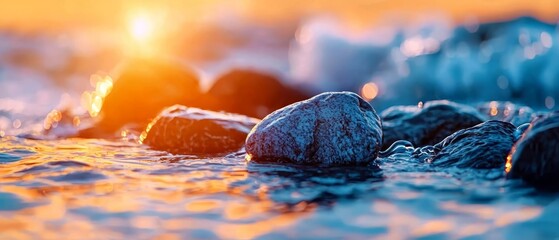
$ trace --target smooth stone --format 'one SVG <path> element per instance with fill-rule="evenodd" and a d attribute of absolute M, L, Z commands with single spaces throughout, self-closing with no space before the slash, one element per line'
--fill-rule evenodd
<path fill-rule="evenodd" d="M 326 92 L 304 101 L 298 102 L 273 112 L 256 125 L 248 136 L 246 142 L 247 160 L 258 162 L 291 163 L 305 165 L 337 166 L 344 165 L 366 165 L 372 163 L 378 156 L 382 139 L 382 125 L 379 117 L 371 105 L 354 93 L 346 92 Z"/>
<path fill-rule="evenodd" d="M 207 93 L 207 102 L 212 104 L 206 107 L 210 110 L 232 112 L 258 118 L 262 118 L 274 111 L 290 104 L 307 99 L 311 97 L 303 92 L 290 86 L 284 84 L 275 76 L 265 73 L 247 69 L 234 69 L 218 77 Z"/>
<path fill-rule="evenodd" d="M 559 112 L 553 112 L 546 115 L 538 117 L 533 121 L 517 143 L 514 146 L 511 152 L 510 162 L 507 166 L 507 178 L 517 178 L 522 179 L 527 183 L 538 188 L 559 190 Z"/>
<path fill-rule="evenodd" d="M 536 112 L 531 108 L 527 106 L 516 104 L 509 102 L 501 102 L 493 101 L 491 102 L 483 103 L 477 106 L 477 109 L 483 114 L 491 120 L 496 120 L 503 121 L 511 123 L 516 126 L 519 126 L 526 123 L 530 123 L 536 116 Z"/>
<path fill-rule="evenodd" d="M 419 158 L 422 153 L 429 155 L 427 162 L 434 166 L 443 167 L 473 168 L 478 169 L 504 168 L 507 156 L 511 149 L 514 143 L 514 134 L 516 127 L 510 123 L 495 120 L 491 120 L 469 128 L 457 131 L 432 147 L 417 149 L 414 155 Z"/>
<path fill-rule="evenodd" d="M 417 147 L 436 144 L 451 134 L 459 130 L 474 126 L 485 121 L 487 119 L 479 113 L 475 108 L 468 106 L 444 100 L 426 102 L 422 108 L 415 106 L 397 106 L 389 108 L 382 112 L 381 116 L 383 123 L 384 141 L 382 145 L 382 149 L 388 149 L 396 140 L 407 140 Z"/>
<path fill-rule="evenodd" d="M 189 108 L 184 106 L 176 105 L 166 109 L 155 119 L 149 124 L 145 132 L 140 136 L 140 141 L 157 150 L 161 150 L 176 154 L 197 154 L 201 155 L 206 154 L 228 153 L 242 149 L 247 135 L 250 131 L 260 120 L 241 115 L 209 111 L 196 108 Z"/>
<path fill-rule="evenodd" d="M 111 135 L 126 125 L 143 129 L 160 112 L 167 107 L 177 104 L 185 105 L 191 107 L 198 107 L 203 104 L 202 95 L 199 84 L 199 79 L 196 73 L 192 70 L 178 62 L 165 59 L 134 59 L 121 67 L 119 75 L 114 82 L 114 86 L 110 92 L 105 98 L 99 115 L 100 119 L 94 128 L 85 130 L 81 132 L 80 136 L 85 137 L 94 137 L 106 135 Z"/>

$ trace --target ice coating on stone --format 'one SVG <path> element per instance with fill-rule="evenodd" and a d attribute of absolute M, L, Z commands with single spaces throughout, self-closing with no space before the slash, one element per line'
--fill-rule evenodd
<path fill-rule="evenodd" d="M 381 113 L 381 117 L 383 121 L 383 125 L 384 141 L 382 145 L 384 149 L 388 148 L 391 144 L 398 140 L 406 140 L 411 142 L 414 146 L 418 147 L 435 144 L 442 140 L 449 135 L 461 129 L 471 127 L 483 122 L 486 118 L 480 114 L 477 110 L 472 107 L 444 100 L 431 101 L 424 104 L 422 108 L 410 106 L 397 106 L 389 108 Z"/>
<path fill-rule="evenodd" d="M 226 153 L 238 150 L 243 146 L 245 138 L 252 128 L 259 120 L 241 115 L 209 111 L 196 108 L 190 108 L 180 105 L 176 105 L 166 109 L 155 119 L 149 124 L 145 132 L 141 137 L 141 141 L 155 149 L 181 154 L 203 154 Z"/>
<path fill-rule="evenodd" d="M 537 118 L 533 121 L 515 145 L 510 153 L 511 157 L 510 168 L 507 177 L 512 178 L 519 178 L 532 185 L 539 188 L 554 189 L 559 189 L 559 112 L 556 111 Z"/>
<path fill-rule="evenodd" d="M 298 102 L 271 113 L 253 128 L 247 139 L 245 148 L 249 159 L 258 162 L 286 162 L 307 165 L 333 166 L 338 165 L 363 165 L 371 163 L 375 160 L 379 152 L 382 139 L 382 129 L 380 119 L 373 108 L 365 101 L 356 94 L 348 92 L 327 92 L 304 101 Z"/>
<path fill-rule="evenodd" d="M 435 145 L 417 149 L 414 154 L 415 157 L 422 157 L 434 166 L 443 167 L 451 167 L 483 169 L 496 168 L 504 168 L 507 156 L 514 143 L 514 133 L 516 129 L 512 124 L 505 122 L 495 120 L 491 120 L 475 126 L 458 131 L 449 136 L 439 143 Z M 421 155 L 427 155 L 427 158 Z"/>

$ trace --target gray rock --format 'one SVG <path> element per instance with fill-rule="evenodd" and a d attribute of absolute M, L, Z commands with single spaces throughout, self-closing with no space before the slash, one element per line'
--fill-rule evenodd
<path fill-rule="evenodd" d="M 247 138 L 246 144 L 247 158 L 256 162 L 285 162 L 298 164 L 330 166 L 347 165 L 364 165 L 374 162 L 379 152 L 382 139 L 382 124 L 376 112 L 369 104 L 356 94 L 348 92 L 331 92 L 321 94 L 307 100 L 287 106 L 272 113 L 262 120 L 251 132 Z"/>
<path fill-rule="evenodd" d="M 386 149 L 398 140 L 407 140 L 417 147 L 436 144 L 449 135 L 459 130 L 474 126 L 485 121 L 487 119 L 474 108 L 445 100 L 426 102 L 422 108 L 414 106 L 397 106 L 389 108 L 382 112 L 381 116 L 383 123 L 384 141 L 382 145 L 382 149 Z"/>
<path fill-rule="evenodd" d="M 510 162 L 507 166 L 507 178 L 519 178 L 532 185 L 538 188 L 544 188 L 548 189 L 559 190 L 559 112 L 553 112 L 535 119 L 524 133 L 519 141 L 516 143 L 511 152 Z"/>
<path fill-rule="evenodd" d="M 260 120 L 241 115 L 216 112 L 176 105 L 166 109 L 155 119 L 150 123 L 140 138 L 141 142 L 146 144 L 155 149 L 181 154 L 209 154 L 233 152 L 242 148 L 246 137 L 250 131 Z"/>
<path fill-rule="evenodd" d="M 422 157 L 427 156 L 426 161 L 434 166 L 447 167 L 455 166 L 462 168 L 488 169 L 491 168 L 504 168 L 507 156 L 511 149 L 514 143 L 514 133 L 516 129 L 512 124 L 506 122 L 491 120 L 467 129 L 460 130 L 449 136 L 439 143 L 433 146 L 429 146 L 418 149 L 413 153 L 417 157 Z"/>

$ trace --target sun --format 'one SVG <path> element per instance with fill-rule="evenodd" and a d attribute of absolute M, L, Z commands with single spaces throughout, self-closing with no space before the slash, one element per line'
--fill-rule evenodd
<path fill-rule="evenodd" d="M 154 27 L 154 20 L 145 14 L 139 14 L 134 16 L 130 19 L 129 28 L 130 33 L 132 37 L 136 42 L 141 43 L 145 43 L 150 41 L 153 37 L 155 28 Z"/>

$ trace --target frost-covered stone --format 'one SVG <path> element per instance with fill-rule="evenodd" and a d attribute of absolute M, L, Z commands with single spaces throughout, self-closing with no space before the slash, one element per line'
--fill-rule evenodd
<path fill-rule="evenodd" d="M 155 119 L 149 124 L 146 130 L 141 137 L 141 141 L 155 149 L 181 154 L 204 154 L 225 153 L 235 151 L 242 148 L 247 135 L 259 120 L 241 115 L 216 112 L 176 105 L 166 109 Z"/>
<path fill-rule="evenodd" d="M 425 160 L 435 166 L 447 167 L 454 166 L 462 168 L 474 168 L 478 169 L 501 168 L 505 166 L 507 156 L 514 143 L 514 133 L 516 129 L 512 124 L 506 122 L 491 120 L 467 129 L 460 130 L 452 134 L 436 145 L 417 149 L 414 154 L 417 158 L 426 152 L 428 156 Z"/>
<path fill-rule="evenodd" d="M 474 126 L 485 121 L 487 119 L 472 107 L 444 100 L 436 101 L 427 102 L 422 108 L 410 106 L 397 106 L 389 108 L 381 113 L 383 124 L 384 141 L 382 145 L 383 149 L 389 148 L 391 144 L 398 140 L 406 140 L 411 142 L 414 146 L 418 147 L 435 144 L 441 141 L 446 137 L 459 130 Z"/>
<path fill-rule="evenodd" d="M 526 182 L 540 188 L 551 188 L 557 190 L 559 189 L 559 112 L 553 112 L 535 119 L 524 133 L 519 141 L 516 143 L 511 152 L 511 160 L 507 167 L 508 174 L 507 177 L 512 178 L 521 178 Z"/>
<path fill-rule="evenodd" d="M 339 165 L 364 165 L 372 162 L 377 158 L 382 140 L 382 128 L 380 119 L 374 109 L 365 101 L 356 94 L 348 92 L 330 92 L 321 94 L 307 100 L 290 105 L 274 112 L 269 115 L 253 128 L 247 138 L 246 145 L 247 157 L 256 162 L 285 162 L 308 165 L 334 166 Z"/>

